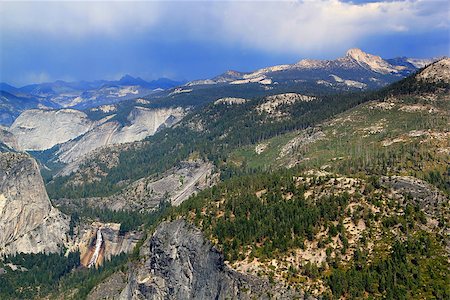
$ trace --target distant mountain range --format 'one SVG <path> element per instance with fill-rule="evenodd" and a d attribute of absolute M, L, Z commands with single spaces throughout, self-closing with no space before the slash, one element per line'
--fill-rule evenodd
<path fill-rule="evenodd" d="M 359 49 L 349 49 L 344 57 L 333 60 L 318 60 L 304 59 L 294 64 L 278 65 L 257 70 L 249 73 L 234 71 L 228 71 L 211 79 L 191 81 L 185 85 L 189 86 L 216 85 L 226 84 L 237 85 L 251 83 L 257 83 L 268 86 L 288 82 L 294 82 L 298 83 L 307 82 L 340 89 L 351 88 L 361 89 L 381 87 L 398 80 L 437 60 L 438 59 L 415 59 L 404 57 L 389 59 L 384 59 L 378 56 L 366 53 Z"/>
<path fill-rule="evenodd" d="M 47 109 L 74 108 L 82 110 L 127 100 L 145 97 L 146 101 L 150 100 L 162 107 L 178 105 L 187 106 L 196 106 L 226 97 L 253 97 L 268 94 L 274 94 L 285 92 L 318 93 L 372 89 L 380 88 L 405 77 L 423 67 L 432 63 L 438 59 L 416 59 L 404 57 L 389 59 L 384 59 L 378 56 L 366 53 L 359 49 L 349 49 L 345 56 L 334 60 L 318 60 L 304 59 L 294 64 L 271 66 L 251 72 L 228 71 L 222 74 L 206 80 L 197 80 L 185 83 L 163 78 L 148 82 L 140 78 L 127 75 L 116 81 L 99 80 L 90 82 L 85 81 L 73 82 L 58 81 L 50 83 L 33 84 L 18 88 L 5 83 L 0 83 L 0 124 L 9 126 L 23 111 L 34 108 Z"/>
<path fill-rule="evenodd" d="M 141 78 L 125 75 L 120 80 L 112 81 L 100 80 L 89 82 L 85 81 L 73 82 L 57 81 L 49 83 L 32 84 L 17 88 L 6 83 L 0 83 L 0 124 L 7 125 L 11 124 L 18 115 L 23 111 L 35 108 L 43 108 L 54 109 L 71 107 L 72 108 L 84 109 L 94 107 L 105 104 L 110 104 L 129 99 L 146 96 L 181 85 L 183 83 L 165 78 L 150 81 L 146 81 Z"/>

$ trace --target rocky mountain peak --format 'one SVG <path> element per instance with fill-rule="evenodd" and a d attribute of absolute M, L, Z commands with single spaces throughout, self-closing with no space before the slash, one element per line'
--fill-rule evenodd
<path fill-rule="evenodd" d="M 379 56 L 369 54 L 357 48 L 351 48 L 346 53 L 346 57 L 351 59 L 364 68 L 368 68 L 375 72 L 383 74 L 396 73 L 399 71 L 393 66 Z"/>
<path fill-rule="evenodd" d="M 225 72 L 224 75 L 235 76 L 240 76 L 241 74 L 242 73 L 234 70 L 229 70 Z"/>
<path fill-rule="evenodd" d="M 365 52 L 358 48 L 352 48 L 348 50 L 347 49 L 346 56 L 349 57 L 350 57 L 356 60 L 357 60 L 362 57 L 368 57 L 375 56 L 370 54 L 369 54 Z"/>

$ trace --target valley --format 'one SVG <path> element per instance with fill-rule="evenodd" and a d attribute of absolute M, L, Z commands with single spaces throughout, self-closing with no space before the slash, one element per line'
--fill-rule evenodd
<path fill-rule="evenodd" d="M 449 297 L 450 147 L 450 60 L 385 59 L 350 48 L 345 56 L 334 60 L 302 60 L 295 64 L 273 66 L 250 72 L 230 71 L 210 79 L 193 81 L 144 94 L 130 88 L 111 100 L 81 100 L 76 103 L 44 96 L 38 101 L 53 101 L 58 107 L 18 107 L 11 109 L 0 135 L 0 229 L 5 234 L 0 237 L 0 298 L 11 299 L 364 299 L 445 299 Z M 125 77 L 120 80 L 122 85 L 133 84 L 150 87 L 137 78 Z"/>

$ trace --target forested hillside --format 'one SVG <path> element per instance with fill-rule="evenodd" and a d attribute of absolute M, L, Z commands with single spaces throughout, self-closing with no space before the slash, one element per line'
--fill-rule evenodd
<path fill-rule="evenodd" d="M 48 192 L 60 209 L 70 216 L 70 229 L 72 235 L 83 222 L 120 222 L 120 235 L 136 230 L 147 232 L 131 256 L 118 256 L 98 270 L 82 270 L 76 251 L 68 257 L 61 255 L 11 257 L 0 266 L 9 272 L 0 277 L 5 283 L 0 291 L 5 298 L 70 294 L 72 299 L 85 298 L 90 293 L 100 293 L 118 278 L 122 278 L 117 292 L 121 292 L 131 274 L 143 266 L 148 244 L 156 227 L 161 221 L 186 220 L 198 228 L 223 256 L 225 267 L 244 276 L 256 276 L 278 292 L 290 290 L 293 294 L 328 299 L 445 299 L 450 297 L 448 228 L 450 223 L 449 195 L 450 191 L 449 85 L 447 81 L 420 77 L 419 73 L 379 91 L 359 93 L 315 94 L 286 93 L 244 98 L 229 97 L 220 99 L 193 110 L 176 126 L 164 129 L 143 141 L 99 149 L 71 176 L 53 178 L 47 185 Z M 166 172 L 185 161 L 199 163 L 212 162 L 217 179 L 207 188 L 172 208 L 164 198 L 156 212 L 116 211 L 91 205 L 96 201 L 126 201 L 130 186 L 140 190 L 141 185 L 134 185 L 139 179 L 154 180 L 172 175 L 182 185 L 185 177 Z M 138 201 L 148 201 L 154 192 L 152 184 L 148 194 Z M 20 289 L 31 281 L 36 282 L 36 288 Z M 8 263 L 25 268 L 22 272 L 12 270 Z M 41 275 L 31 276 L 30 267 Z M 123 191 L 125 196 L 113 198 Z M 54 266 L 49 268 L 47 261 L 52 261 Z"/>
<path fill-rule="evenodd" d="M 236 178 L 236 173 L 223 183 L 194 197 L 172 212 L 171 218 L 185 217 L 202 229 L 225 255 L 230 265 L 240 271 L 269 278 L 273 282 L 283 282 L 288 286 L 302 289 L 315 296 L 329 298 L 445 299 L 450 296 L 448 253 L 450 243 L 447 236 L 450 219 L 449 195 L 450 189 L 449 148 L 450 102 L 448 81 L 422 80 L 419 76 L 410 77 L 379 92 L 379 100 L 361 104 L 313 128 L 286 133 L 255 144 L 238 148 L 226 159 L 231 170 L 239 170 L 243 168 L 266 170 Z M 282 167 L 288 165 L 292 169 L 286 170 Z"/>
<path fill-rule="evenodd" d="M 268 278 L 273 281 L 280 281 L 293 288 L 304 289 L 315 296 L 356 298 L 365 297 L 396 299 L 412 297 L 444 299 L 450 296 L 447 254 L 448 241 L 445 236 L 449 220 L 448 197 L 438 194 L 425 206 L 422 199 L 416 195 L 414 189 L 402 192 L 393 182 L 404 178 L 356 177 L 347 177 L 324 172 L 302 172 L 296 169 L 267 174 L 263 173 L 231 179 L 184 202 L 180 208 L 172 211 L 171 218 L 182 216 L 190 220 L 203 231 L 224 254 L 230 265 L 240 271 Z"/>

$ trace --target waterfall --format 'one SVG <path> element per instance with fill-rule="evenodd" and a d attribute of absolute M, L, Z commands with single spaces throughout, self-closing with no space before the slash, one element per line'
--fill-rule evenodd
<path fill-rule="evenodd" d="M 99 254 L 101 249 L 102 239 L 101 229 L 100 228 L 97 230 L 97 234 L 96 241 L 95 250 L 91 259 L 88 265 L 88 268 L 90 268 L 96 264 Z"/>

